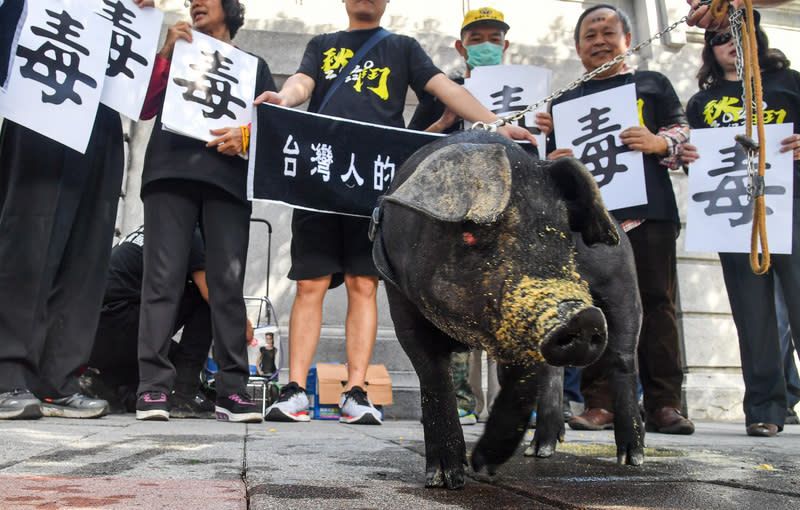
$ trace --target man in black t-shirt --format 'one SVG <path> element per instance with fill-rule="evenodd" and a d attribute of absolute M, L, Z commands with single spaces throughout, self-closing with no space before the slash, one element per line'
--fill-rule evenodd
<path fill-rule="evenodd" d="M 342 422 L 381 424 L 380 414 L 370 403 L 363 388 L 377 330 L 377 306 L 376 299 L 378 275 L 371 258 L 371 246 L 367 234 L 369 219 L 295 210 L 292 222 L 292 267 L 288 276 L 297 281 L 297 291 L 290 319 L 290 383 L 284 388 L 278 401 L 269 408 L 266 419 L 289 421 L 308 421 L 308 400 L 301 385 L 305 381 L 320 336 L 323 299 L 328 288 L 345 282 L 348 296 L 346 335 L 348 358 L 348 380 L 341 400 Z M 409 85 L 418 95 L 425 91 L 434 94 L 460 116 L 471 121 L 494 121 L 498 117 L 486 109 L 464 89 L 449 79 L 435 66 L 416 40 L 406 36 L 391 34 L 376 44 L 347 75 L 324 108 L 320 109 L 327 92 L 362 45 L 381 29 L 380 22 L 389 0 L 360 1 L 344 0 L 350 26 L 344 31 L 316 36 L 309 42 L 297 73 L 288 78 L 280 92 L 264 92 L 255 101 L 293 107 L 310 99 L 309 111 L 388 126 L 402 127 L 405 98 Z M 503 125 L 498 132 L 515 138 L 533 140 L 527 129 Z"/>
<path fill-rule="evenodd" d="M 640 125 L 627 127 L 619 135 L 621 142 L 631 149 L 642 152 L 648 204 L 611 211 L 626 233 L 633 249 L 642 308 L 642 325 L 637 353 L 640 379 L 643 391 L 647 430 L 661 433 L 690 434 L 694 432 L 694 424 L 681 414 L 683 372 L 675 308 L 677 287 L 676 244 L 680 224 L 676 202 L 668 171 L 680 167 L 679 153 L 689 134 L 688 121 L 676 93 L 666 76 L 652 71 L 634 71 L 621 60 L 604 72 L 554 100 L 555 104 L 632 83 L 636 89 Z M 628 51 L 631 40 L 630 20 L 623 11 L 609 4 L 598 4 L 586 9 L 578 19 L 574 35 L 577 51 L 586 71 L 590 73 Z M 596 430 L 613 428 L 614 414 L 608 378 L 598 363 L 582 369 L 581 392 L 585 400 L 585 412 L 568 421 L 571 428 Z M 557 130 L 548 145 L 548 159 L 573 155 L 571 149 L 556 149 Z"/>
<path fill-rule="evenodd" d="M 95 341 L 88 365 L 90 369 L 85 372 L 81 382 L 88 391 L 94 393 L 103 392 L 103 386 L 112 391 L 109 400 L 113 405 L 125 405 L 133 412 L 139 378 L 137 348 L 143 268 L 144 227 L 142 226 L 128 236 L 112 250 L 106 289 Z M 205 281 L 205 248 L 200 232 L 197 228 L 193 234 L 189 257 L 186 281 L 173 332 L 183 328 L 180 342 L 171 342 L 169 357 L 175 367 L 176 375 L 170 399 L 170 417 L 177 418 L 201 417 L 214 418 L 214 404 L 199 393 L 199 375 L 206 360 L 212 339 L 210 311 L 207 301 L 208 291 Z"/>

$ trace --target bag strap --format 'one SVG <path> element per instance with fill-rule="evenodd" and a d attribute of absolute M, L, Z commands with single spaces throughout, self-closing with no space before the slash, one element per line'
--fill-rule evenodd
<path fill-rule="evenodd" d="M 333 94 L 345 80 L 356 66 L 363 59 L 367 52 L 377 45 L 381 41 L 392 33 L 381 27 L 361 46 L 347 64 L 342 70 L 325 95 L 317 111 L 319 113 L 321 113 L 331 98 Z"/>

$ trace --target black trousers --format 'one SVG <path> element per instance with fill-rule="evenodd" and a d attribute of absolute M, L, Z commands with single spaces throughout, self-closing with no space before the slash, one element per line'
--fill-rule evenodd
<path fill-rule="evenodd" d="M 18 388 L 28 388 L 41 398 L 65 396 L 79 391 L 76 371 L 86 364 L 91 350 L 105 286 L 123 170 L 122 133 L 118 114 L 100 105 L 87 151 L 83 155 L 6 119 L 0 139 L 0 392 Z"/>
<path fill-rule="evenodd" d="M 788 313 L 789 324 L 793 332 L 800 332 L 800 230 L 798 226 L 800 209 L 800 198 L 795 198 L 793 204 L 792 254 L 771 255 L 771 268 L 766 275 L 755 275 L 750 266 L 748 253 L 720 253 L 719 255 L 732 312 L 738 335 L 742 369 L 745 386 L 743 406 L 747 425 L 762 422 L 775 424 L 782 430 L 787 406 L 787 395 L 783 360 L 778 332 L 774 297 L 776 274 L 778 275 Z M 800 347 L 799 335 L 793 334 L 795 348 Z"/>
<path fill-rule="evenodd" d="M 676 243 L 678 228 L 674 223 L 648 220 L 627 233 L 634 252 L 639 290 L 643 307 L 643 319 L 637 352 L 640 381 L 643 389 L 645 409 L 650 412 L 662 407 L 681 408 L 681 393 L 683 378 L 682 360 L 675 309 L 677 288 Z M 607 376 L 600 365 L 596 364 L 582 369 L 581 390 L 587 407 L 599 407 L 613 411 Z"/>
<path fill-rule="evenodd" d="M 206 247 L 206 274 L 209 291 L 212 327 L 214 343 L 213 353 L 219 369 L 215 380 L 217 394 L 222 397 L 244 390 L 249 376 L 249 370 L 246 346 L 246 311 L 243 296 L 243 287 L 249 236 L 250 203 L 239 200 L 218 187 L 195 181 L 174 179 L 152 182 L 143 190 L 144 222 L 147 238 L 143 250 L 144 267 L 139 330 L 138 353 L 140 382 L 137 392 L 169 392 L 173 387 L 175 369 L 168 357 L 171 337 L 185 281 L 192 233 L 199 220 Z"/>
<path fill-rule="evenodd" d="M 139 383 L 138 362 L 138 340 L 140 307 L 139 303 L 118 302 L 105 304 L 102 310 L 93 349 L 89 361 L 89 366 L 99 370 L 101 379 L 111 387 L 129 386 L 133 392 Z M 206 362 L 212 339 L 210 309 L 193 282 L 187 282 L 179 304 L 176 321 L 172 329 L 173 335 L 183 328 L 180 342 L 171 342 L 168 356 L 176 370 L 174 389 L 179 392 L 187 394 L 196 392 L 199 382 L 199 374 Z"/>

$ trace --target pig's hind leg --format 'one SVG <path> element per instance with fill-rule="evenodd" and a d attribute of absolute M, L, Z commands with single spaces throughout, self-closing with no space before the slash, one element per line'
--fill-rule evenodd
<path fill-rule="evenodd" d="M 465 481 L 466 449 L 458 417 L 454 386 L 450 371 L 450 353 L 460 345 L 439 330 L 424 317 L 411 302 L 391 287 L 387 285 L 387 294 L 397 337 L 413 365 L 420 381 L 421 403 L 426 455 L 426 487 L 445 487 L 449 489 L 457 489 L 463 487 Z"/>

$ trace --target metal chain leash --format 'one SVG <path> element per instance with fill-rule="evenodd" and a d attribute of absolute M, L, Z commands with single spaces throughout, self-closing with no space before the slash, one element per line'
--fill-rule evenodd
<path fill-rule="evenodd" d="M 623 54 L 621 54 L 592 71 L 577 79 L 564 87 L 557 90 L 545 98 L 530 105 L 513 115 L 501 118 L 491 123 L 478 122 L 474 123 L 471 129 L 484 129 L 488 131 L 495 131 L 499 127 L 519 120 L 525 115 L 546 104 L 556 99 L 565 93 L 576 88 L 582 84 L 594 79 L 597 75 L 601 74 L 621 62 L 626 58 L 650 45 L 688 20 L 689 16 L 687 15 L 678 20 L 661 31 L 655 34 L 648 39 L 631 48 Z"/>
<path fill-rule="evenodd" d="M 730 30 L 736 52 L 735 65 L 739 81 L 744 82 L 745 78 L 744 63 L 744 51 L 742 40 L 743 11 L 732 9 L 729 13 L 729 20 Z M 748 183 L 746 187 L 749 202 L 753 202 L 758 191 L 763 185 L 763 179 L 759 186 L 757 175 L 757 171 L 756 156 L 757 146 L 750 144 L 750 146 L 743 145 L 747 158 L 747 169 Z M 744 114 L 747 98 L 746 87 L 743 86 L 742 97 L 742 116 Z M 752 102 L 751 111 L 755 111 L 755 101 L 753 98 Z"/>

